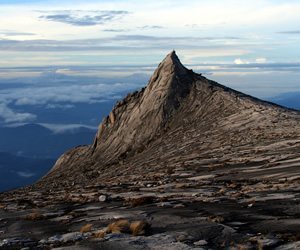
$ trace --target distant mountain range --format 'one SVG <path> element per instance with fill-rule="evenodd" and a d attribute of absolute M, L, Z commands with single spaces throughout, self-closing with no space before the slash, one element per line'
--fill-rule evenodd
<path fill-rule="evenodd" d="M 269 100 L 278 104 L 291 108 L 300 110 L 300 92 L 293 92 L 289 93 L 284 93 L 279 95 L 275 97 L 269 98 Z"/>
<path fill-rule="evenodd" d="M 48 172 L 49 168 L 54 164 L 55 160 L 53 159 L 34 159 L 25 157 L 15 156 L 8 153 L 0 152 L 0 191 L 3 191 L 19 187 L 26 185 L 31 184 L 36 181 Z"/>
<path fill-rule="evenodd" d="M 0 127 L 0 152 L 5 152 L 16 155 L 21 156 L 32 158 L 57 158 L 61 153 L 70 148 L 76 145 L 81 144 L 90 144 L 95 134 L 95 131 L 87 128 L 81 127 L 71 132 L 57 134 L 41 125 L 33 124 L 22 125 L 24 126 L 14 127 Z"/>
<path fill-rule="evenodd" d="M 79 144 L 90 144 L 95 136 L 95 130 L 80 127 L 64 133 L 55 133 L 51 130 L 43 126 L 35 124 L 28 124 L 23 126 L 13 127 L 0 127 L 0 191 L 8 190 L 30 184 L 37 180 L 47 173 L 54 163 L 56 158 L 63 152 Z"/>

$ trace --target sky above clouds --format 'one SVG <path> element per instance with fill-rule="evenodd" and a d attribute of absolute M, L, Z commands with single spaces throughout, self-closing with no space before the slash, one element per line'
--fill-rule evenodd
<path fill-rule="evenodd" d="M 0 66 L 25 66 L 48 65 L 76 65 L 151 64 L 156 63 L 167 53 L 173 49 L 177 49 L 184 63 L 231 63 L 238 62 L 243 63 L 268 62 L 299 62 L 300 7 L 300 1 L 261 0 L 245 1 L 229 0 L 217 1 L 191 0 L 185 4 L 178 0 L 142 1 L 131 0 L 71 1 L 32 0 L 28 1 L 14 0 L 12 1 L 0 1 L 0 48 L 3 59 Z"/>
<path fill-rule="evenodd" d="M 26 100 L 33 105 L 43 102 L 56 103 L 60 100 L 70 103 L 98 100 L 107 96 L 115 97 L 118 93 L 118 89 L 129 90 L 145 85 L 145 75 L 149 76 L 166 54 L 175 49 L 182 62 L 187 66 L 218 82 L 256 96 L 265 98 L 287 92 L 300 91 L 300 0 L 254 0 L 250 1 L 232 0 L 190 0 L 186 3 L 178 0 L 141 1 L 133 0 L 59 0 L 12 0 L 8 1 L 0 0 L 0 98 L 0 119 L 8 121 L 17 120 L 32 120 L 36 118 L 34 114 L 13 110 L 12 105 L 18 105 Z M 114 78 L 124 83 L 121 89 L 110 80 Z M 131 75 L 136 76 L 143 75 L 140 80 L 136 77 L 123 79 Z M 67 98 L 65 94 L 68 90 L 71 94 Z"/>

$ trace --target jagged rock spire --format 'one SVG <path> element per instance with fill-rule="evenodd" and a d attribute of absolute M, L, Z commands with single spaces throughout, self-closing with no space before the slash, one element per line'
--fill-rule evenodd
<path fill-rule="evenodd" d="M 150 80 L 150 84 L 149 82 L 148 87 L 151 91 L 153 86 L 153 84 L 160 76 L 160 79 L 164 80 L 172 74 L 181 75 L 185 75 L 189 73 L 189 70 L 183 66 L 176 54 L 177 53 L 173 50 L 172 52 L 168 54 L 158 66 L 158 67 L 154 72 Z M 161 83 L 164 81 L 158 81 Z"/>
<path fill-rule="evenodd" d="M 184 70 L 182 69 L 187 70 L 183 65 L 177 55 L 175 51 L 174 49 L 173 51 L 169 53 L 161 63 L 163 65 L 167 65 L 171 64 L 177 67 L 177 70 Z"/>
<path fill-rule="evenodd" d="M 133 150 L 147 143 L 156 136 L 159 131 L 164 129 L 175 111 L 179 108 L 181 101 L 190 91 L 194 78 L 194 73 L 183 66 L 174 51 L 172 50 L 158 66 L 145 89 L 132 95 L 128 95 L 124 100 L 115 107 L 108 117 L 104 119 L 99 128 L 93 147 L 93 151 L 102 147 L 104 151 L 109 150 L 115 147 L 114 152 L 119 151 L 120 155 L 129 150 Z"/>
<path fill-rule="evenodd" d="M 103 119 L 100 125 L 93 144 L 86 152 L 89 156 L 87 157 L 92 157 L 103 164 L 109 164 L 121 158 L 125 157 L 129 154 L 133 154 L 141 150 L 153 140 L 158 137 L 169 127 L 170 123 L 186 97 L 190 92 L 194 83 L 199 79 L 200 75 L 193 73 L 193 71 L 184 67 L 177 56 L 175 51 L 171 51 L 158 66 L 145 88 L 128 96 L 116 105 L 109 115 Z M 57 166 L 63 164 L 62 158 Z"/>

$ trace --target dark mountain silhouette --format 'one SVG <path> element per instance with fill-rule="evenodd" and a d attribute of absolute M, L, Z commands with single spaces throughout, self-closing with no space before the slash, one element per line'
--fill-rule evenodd
<path fill-rule="evenodd" d="M 17 127 L 0 127 L 0 191 L 21 187 L 27 185 L 32 184 L 39 179 L 49 171 L 55 162 L 53 159 L 55 159 L 63 152 L 79 144 L 86 144 L 91 141 L 94 135 L 94 130 L 89 129 L 82 127 L 70 132 L 57 134 L 46 128 L 40 125 L 34 124 L 29 124 Z"/>
<path fill-rule="evenodd" d="M 67 133 L 55 134 L 50 130 L 40 125 L 36 124 L 27 124 L 22 126 L 16 127 L 0 127 L 0 151 L 31 158 L 56 158 L 63 152 L 79 144 L 88 144 L 94 135 L 94 131 L 89 129 L 83 128 L 79 128 L 73 133 Z"/>
<path fill-rule="evenodd" d="M 39 179 L 48 172 L 50 167 L 56 161 L 53 159 L 35 159 L 24 157 L 16 156 L 8 153 L 0 152 L 0 191 L 9 190 L 15 188 L 19 188 L 33 183 Z"/>
<path fill-rule="evenodd" d="M 284 106 L 291 108 L 300 110 L 300 92 L 287 92 L 289 93 L 284 93 L 279 95 L 272 98 L 270 98 L 270 100 Z"/>
<path fill-rule="evenodd" d="M 117 103 L 109 115 L 101 123 L 92 145 L 74 148 L 61 156 L 51 171 L 40 183 L 54 186 L 67 185 L 71 183 L 86 184 L 92 180 L 104 182 L 114 180 L 118 181 L 139 178 L 151 178 L 150 173 L 157 172 L 164 172 L 168 169 L 187 165 L 191 168 L 201 169 L 211 162 L 218 163 L 222 165 L 238 166 L 242 163 L 250 163 L 258 158 L 263 162 L 280 160 L 279 153 L 283 156 L 297 149 L 291 148 L 295 136 L 299 136 L 299 112 L 288 109 L 244 94 L 219 84 L 189 70 L 182 65 L 174 51 L 159 64 L 146 88 L 128 95 L 125 99 Z M 278 175 L 286 176 L 290 174 L 278 169 Z M 257 172 L 257 178 L 265 172 Z M 245 155 L 245 151 L 254 153 Z"/>

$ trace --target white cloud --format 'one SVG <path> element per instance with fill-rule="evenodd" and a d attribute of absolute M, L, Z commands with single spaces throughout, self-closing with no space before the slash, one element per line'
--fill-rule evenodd
<path fill-rule="evenodd" d="M 45 67 L 37 67 L 21 68 L 25 73 L 35 72 L 40 69 L 39 74 L 28 78 L 26 73 L 23 78 L 18 74 L 18 77 L 13 79 L 0 78 L 0 124 L 24 123 L 38 121 L 38 117 L 34 113 L 33 109 L 29 106 L 39 105 L 46 109 L 60 109 L 65 110 L 74 108 L 79 103 L 83 103 L 87 104 L 109 102 L 122 98 L 125 93 L 133 91 L 142 87 L 147 83 L 149 76 L 144 74 L 135 74 L 138 67 L 124 66 L 126 67 L 118 66 L 109 70 L 127 72 L 126 76 L 116 77 L 107 77 L 96 75 L 101 71 L 106 70 L 106 67 L 76 67 L 73 69 L 61 68 L 61 69 Z M 2 71 L 10 72 L 12 75 L 21 69 L 18 67 L 12 68 L 0 69 L 0 76 Z"/>
<path fill-rule="evenodd" d="M 254 61 L 256 61 L 256 63 L 266 63 L 267 61 L 267 59 L 265 58 L 258 58 Z"/>
<path fill-rule="evenodd" d="M 1 6 L 0 15 L 0 30 L 11 31 L 10 34 L 19 34 L 14 38 L 21 43 L 5 40 L 13 37 L 3 37 L 0 32 L 0 53 L 2 60 L 0 66 L 57 65 L 67 67 L 71 65 L 100 64 L 112 65 L 117 61 L 121 61 L 125 64 L 133 60 L 138 63 L 152 63 L 172 49 L 181 50 L 187 52 L 186 58 L 197 57 L 199 63 L 204 56 L 214 61 L 216 57 L 220 62 L 225 56 L 228 61 L 233 61 L 235 57 L 241 57 L 246 54 L 251 54 L 248 58 L 257 58 L 261 55 L 258 52 L 268 52 L 261 54 L 273 62 L 273 58 L 269 54 L 279 57 L 276 51 L 278 44 L 285 44 L 288 51 L 287 41 L 283 39 L 279 40 L 277 32 L 284 29 L 289 30 L 295 29 L 294 24 L 300 22 L 300 3 L 296 1 L 286 1 L 254 0 L 250 2 L 244 1 L 242 5 L 238 0 L 208 1 L 190 0 L 188 4 L 182 5 L 180 0 L 163 0 L 150 2 L 129 0 L 104 1 L 78 0 L 71 4 L 67 0 L 62 0 L 59 4 L 51 6 L 48 1 L 39 1 L 38 3 L 25 5 Z M 148 36 L 152 39 L 137 40 L 131 39 L 135 36 Z M 219 35 L 219 39 L 203 40 L 199 35 L 203 37 L 215 37 Z M 111 15 L 123 16 L 122 20 L 115 18 L 110 19 Z M 120 34 L 126 34 L 126 37 L 115 36 L 116 33 L 106 31 L 114 31 Z M 108 20 L 103 22 L 103 14 L 108 15 Z M 241 39 L 228 39 L 238 35 Z M 98 23 L 100 18 L 101 26 L 93 25 Z M 136 55 L 143 55 L 138 60 Z M 32 37 L 25 34 L 36 34 Z M 169 39 L 158 39 L 163 36 Z M 186 16 L 183 22 L 181 16 Z M 195 62 L 195 60 L 188 60 L 188 62 Z M 39 16 L 45 16 L 42 20 Z M 178 37 L 182 37 L 181 41 Z"/>
<path fill-rule="evenodd" d="M 66 11 L 61 11 L 47 12 L 39 18 L 44 20 L 58 22 L 76 26 L 91 26 L 108 23 L 122 18 L 125 14 L 126 15 L 130 14 L 126 11 L 113 10 L 107 11 L 89 11 L 91 12 L 75 10 L 77 11 L 68 11 L 64 10 Z"/>
<path fill-rule="evenodd" d="M 256 58 L 255 61 L 251 60 L 252 61 L 242 59 L 240 58 L 235 59 L 234 62 L 235 64 L 240 65 L 248 64 L 252 63 L 263 64 L 267 62 L 267 59 L 262 57 L 260 58 Z"/>
<path fill-rule="evenodd" d="M 36 105 L 45 105 L 45 109 L 69 109 L 73 108 L 75 103 L 99 103 L 119 99 L 124 93 L 132 91 L 142 87 L 146 82 L 140 82 L 136 79 L 134 79 L 134 75 L 130 77 L 120 78 L 120 82 L 112 82 L 113 80 L 109 78 L 100 78 L 79 77 L 61 75 L 54 70 L 52 71 L 48 71 L 40 77 L 25 79 L 29 81 L 20 86 L 20 83 L 26 78 L 16 79 L 16 83 L 12 82 L 7 85 L 6 80 L 0 81 L 0 122 L 8 124 L 15 123 L 21 123 L 32 122 L 37 119 L 36 115 L 25 111 L 22 112 L 18 111 L 21 107 L 24 111 L 29 108 L 25 106 Z M 101 82 L 107 82 L 108 83 L 98 83 Z M 90 83 L 84 83 L 88 81 Z"/>
<path fill-rule="evenodd" d="M 38 86 L 32 87 L 32 86 L 16 90 L 5 95 L 4 96 L 16 105 L 20 106 L 25 105 L 37 105 L 53 103 L 94 103 L 110 99 L 114 99 L 115 94 L 124 91 L 129 91 L 137 88 L 139 85 L 135 84 L 125 83 L 121 84 L 117 83 L 113 84 L 105 84 L 99 83 L 97 84 L 68 85 L 68 84 L 58 86 Z"/>
<path fill-rule="evenodd" d="M 77 132 L 79 128 L 86 128 L 91 130 L 95 130 L 96 131 L 98 127 L 90 126 L 82 124 L 56 124 L 50 123 L 52 124 L 46 123 L 38 123 L 41 125 L 51 130 L 56 134 L 69 133 Z"/>
<path fill-rule="evenodd" d="M 209 29 L 219 27 L 221 31 L 225 29 L 255 27 L 260 28 L 266 26 L 271 27 L 275 24 L 287 24 L 299 21 L 300 4 L 296 1 L 287 1 L 283 2 L 268 0 L 263 0 L 243 1 L 243 4 L 236 0 L 226 0 L 222 1 L 214 0 L 208 1 L 190 0 L 188 4 L 182 5 L 181 1 L 177 0 L 172 1 L 166 0 L 152 1 L 148 3 L 144 1 L 123 1 L 119 0 L 115 1 L 93 1 L 89 0 L 72 2 L 64 0 L 54 7 L 46 1 L 33 4 L 29 4 L 16 6 L 1 6 L 0 19 L 0 29 L 11 30 L 18 32 L 27 32 L 36 34 L 36 37 L 42 39 L 53 39 L 66 40 L 72 37 L 85 38 L 108 37 L 107 32 L 102 31 L 106 29 L 130 30 L 131 34 L 138 32 L 142 33 L 146 31 L 136 29 L 137 25 L 140 27 L 162 26 L 166 28 L 163 33 L 170 35 L 182 34 L 188 32 L 193 35 L 197 34 L 199 30 L 193 31 L 190 29 L 186 30 L 185 24 L 189 23 L 196 27 L 200 27 L 202 33 L 210 34 L 215 33 Z M 104 24 L 104 29 L 100 31 L 97 26 L 74 26 L 62 23 L 42 21 L 38 18 L 42 15 L 37 9 L 44 10 L 45 14 L 52 12 L 60 12 L 64 11 L 75 12 L 79 10 L 89 13 L 95 13 L 95 11 L 113 11 L 117 10 L 131 12 L 124 19 L 118 20 L 114 23 L 108 22 Z M 161 34 L 160 29 L 147 30 L 147 34 Z M 24 39 L 28 41 L 29 37 L 24 36 L 19 39 Z M 182 22 L 182 16 L 186 16 L 185 22 Z M 83 15 L 86 18 L 92 14 Z"/>
<path fill-rule="evenodd" d="M 9 78 L 26 77 L 32 77 L 39 76 L 40 74 L 40 72 L 36 72 L 30 71 L 32 72 L 16 71 L 6 71 L 4 72 L 0 72 L 0 78 Z"/>
<path fill-rule="evenodd" d="M 234 63 L 239 65 L 244 64 L 249 64 L 249 62 L 245 60 L 243 60 L 239 58 L 238 58 L 234 60 Z"/>
<path fill-rule="evenodd" d="M 44 108 L 49 109 L 60 109 L 65 110 L 70 109 L 75 107 L 74 105 L 70 104 L 46 104 L 48 105 Z"/>
<path fill-rule="evenodd" d="M 13 110 L 6 106 L 6 104 L 2 103 L 0 103 L 0 118 L 2 118 L 3 119 L 5 123 L 9 123 L 26 122 L 30 122 L 36 119 L 36 117 L 34 114 L 28 113 L 21 113 L 13 111 Z"/>
<path fill-rule="evenodd" d="M 16 173 L 21 177 L 26 178 L 30 178 L 36 175 L 37 174 L 30 172 L 26 172 L 20 171 Z"/>

